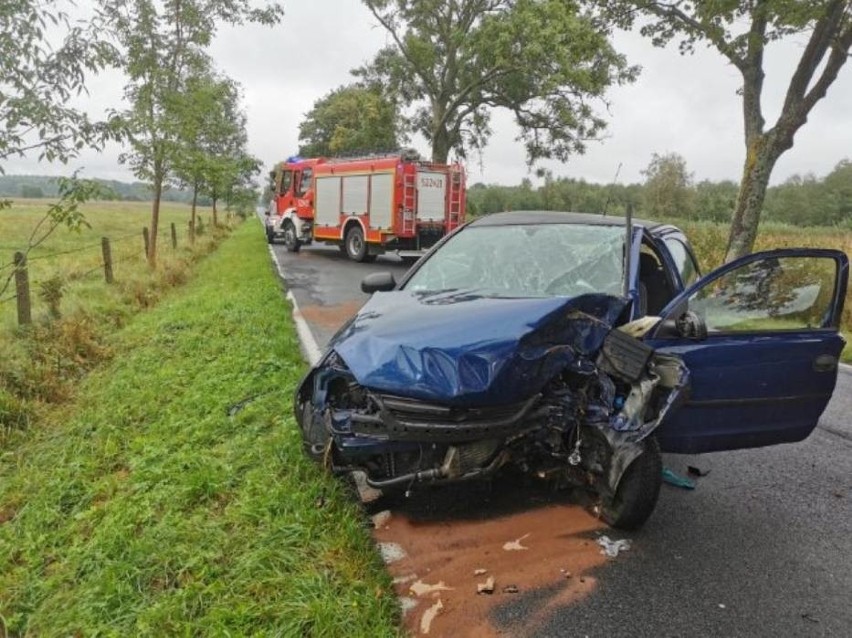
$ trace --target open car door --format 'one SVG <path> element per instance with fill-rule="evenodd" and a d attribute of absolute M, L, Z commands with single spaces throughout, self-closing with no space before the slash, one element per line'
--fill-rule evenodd
<path fill-rule="evenodd" d="M 803 440 L 813 431 L 834 390 L 840 354 L 846 341 L 838 332 L 848 280 L 848 258 L 841 251 L 818 249 L 785 249 L 752 254 L 719 268 L 699 280 L 668 304 L 661 314 L 663 319 L 646 339 L 656 350 L 681 356 L 692 374 L 689 398 L 678 410 L 672 412 L 655 432 L 664 452 L 695 453 L 770 445 Z"/>

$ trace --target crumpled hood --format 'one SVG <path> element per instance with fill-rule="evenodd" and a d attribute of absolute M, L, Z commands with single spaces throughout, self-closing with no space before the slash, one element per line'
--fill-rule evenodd
<path fill-rule="evenodd" d="M 444 404 L 470 407 L 509 404 L 524 400 L 539 392 L 557 372 L 573 362 L 578 354 L 589 356 L 596 352 L 629 301 L 604 294 L 583 295 L 575 298 L 494 298 L 468 292 L 417 293 L 403 290 L 376 294 L 334 338 L 330 345 L 346 363 L 359 384 L 374 391 Z"/>

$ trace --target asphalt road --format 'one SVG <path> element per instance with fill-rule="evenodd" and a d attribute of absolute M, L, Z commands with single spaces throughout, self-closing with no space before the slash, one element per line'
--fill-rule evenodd
<path fill-rule="evenodd" d="M 762 449 L 690 457 L 667 455 L 665 465 L 682 473 L 689 464 L 711 471 L 692 492 L 665 485 L 656 512 L 641 531 L 632 535 L 632 549 L 594 569 L 595 589 L 568 604 L 548 608 L 550 613 L 533 624 L 525 624 L 525 618 L 541 610 L 541 592 L 522 592 L 488 611 L 491 624 L 508 635 L 563 636 L 852 636 L 852 401 L 852 371 L 843 368 L 832 401 L 813 435 L 802 443 Z M 367 297 L 359 291 L 359 280 L 370 271 L 391 270 L 399 277 L 407 268 L 395 257 L 380 258 L 374 265 L 349 262 L 334 248 L 310 248 L 294 256 L 275 246 L 286 280 L 321 347 Z"/>

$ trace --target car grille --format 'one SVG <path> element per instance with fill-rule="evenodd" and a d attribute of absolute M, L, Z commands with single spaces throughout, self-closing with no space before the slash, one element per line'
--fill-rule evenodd
<path fill-rule="evenodd" d="M 352 415 L 353 430 L 359 434 L 380 437 L 389 440 L 406 441 L 453 442 L 506 436 L 516 430 L 519 423 L 529 415 L 531 409 L 538 400 L 538 394 L 525 402 L 502 406 L 471 408 L 458 408 L 388 395 L 372 395 L 380 410 L 378 415 Z"/>

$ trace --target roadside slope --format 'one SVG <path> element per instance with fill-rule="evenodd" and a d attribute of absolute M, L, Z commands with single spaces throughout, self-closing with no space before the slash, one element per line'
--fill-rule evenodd
<path fill-rule="evenodd" d="M 298 342 L 258 227 L 245 223 L 217 252 L 199 264 L 195 280 L 151 311 L 134 319 L 116 338 L 116 361 L 91 375 L 82 385 L 77 401 L 0 458 L 0 633 L 37 635 L 246 634 L 379 636 L 396 634 L 396 601 L 358 512 L 342 486 L 305 459 L 291 411 L 291 392 L 303 369 Z"/>

